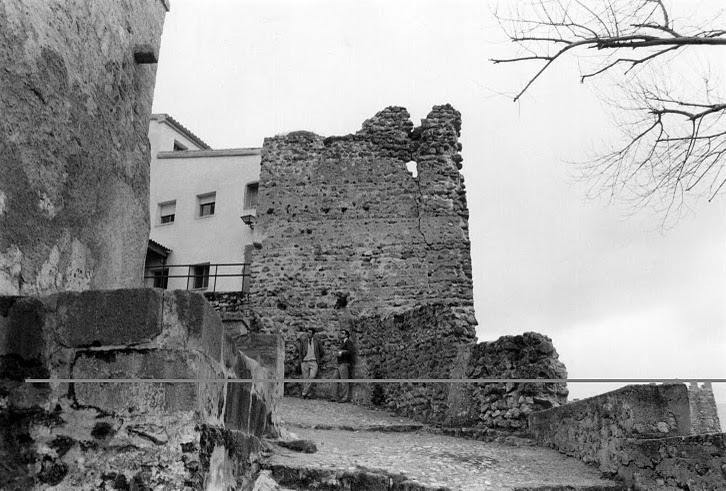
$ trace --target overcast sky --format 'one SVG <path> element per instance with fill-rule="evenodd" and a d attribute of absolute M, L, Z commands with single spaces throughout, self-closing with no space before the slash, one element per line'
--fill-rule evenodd
<path fill-rule="evenodd" d="M 571 377 L 726 378 L 726 200 L 696 204 L 674 224 L 663 225 L 663 215 L 647 209 L 634 214 L 627 206 L 586 199 L 587 185 L 576 179 L 571 162 L 581 160 L 616 137 L 607 109 L 591 86 L 579 84 L 574 58 L 555 65 L 517 104 L 501 94 L 519 89 L 535 67 L 522 65 L 492 65 L 489 58 L 514 54 L 491 14 L 491 4 L 483 0 L 383 0 L 379 1 L 301 0 L 174 0 L 164 26 L 153 111 L 169 113 L 215 148 L 262 146 L 263 137 L 303 129 L 327 136 L 355 133 L 364 121 L 388 105 L 405 105 L 417 125 L 436 104 L 450 103 L 462 113 L 463 172 L 467 183 L 478 339 L 491 341 L 502 335 L 536 331 L 551 337 Z M 720 0 L 677 0 L 682 15 L 703 15 Z M 570 384 L 571 397 L 583 397 L 614 387 Z M 716 386 L 717 398 L 726 402 L 726 386 Z"/>

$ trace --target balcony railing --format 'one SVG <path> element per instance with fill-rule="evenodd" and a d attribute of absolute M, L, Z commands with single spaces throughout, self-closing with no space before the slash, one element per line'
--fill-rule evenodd
<path fill-rule="evenodd" d="M 241 279 L 235 288 L 229 289 L 229 282 L 224 282 L 226 286 L 223 291 L 237 291 L 246 295 L 249 290 L 249 283 L 251 275 L 250 263 L 220 263 L 208 264 L 189 264 L 173 265 L 169 264 L 146 266 L 144 280 L 153 280 L 153 287 L 175 289 L 198 290 L 209 292 L 217 292 L 219 278 L 237 278 Z M 172 281 L 170 286 L 170 279 L 178 279 L 183 278 L 186 282 Z"/>

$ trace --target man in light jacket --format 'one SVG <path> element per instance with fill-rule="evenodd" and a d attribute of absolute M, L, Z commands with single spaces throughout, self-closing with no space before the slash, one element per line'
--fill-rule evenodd
<path fill-rule="evenodd" d="M 322 362 L 322 346 L 320 340 L 315 336 L 315 328 L 308 328 L 306 333 L 301 336 L 299 343 L 299 361 L 303 379 L 309 380 L 316 378 L 320 366 Z M 303 383 L 302 398 L 312 398 L 311 390 L 313 384 L 309 382 Z"/>

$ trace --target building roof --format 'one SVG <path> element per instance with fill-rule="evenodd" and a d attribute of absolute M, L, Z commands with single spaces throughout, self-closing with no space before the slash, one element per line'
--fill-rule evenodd
<path fill-rule="evenodd" d="M 217 157 L 247 156 L 256 155 L 261 155 L 261 148 L 257 147 L 250 148 L 218 149 L 200 150 L 168 151 L 158 152 L 157 159 L 186 158 Z"/>
<path fill-rule="evenodd" d="M 157 254 L 163 258 L 166 258 L 173 251 L 165 247 L 159 243 L 149 238 L 148 245 L 148 250 L 152 252 Z"/>
<path fill-rule="evenodd" d="M 164 113 L 157 114 L 152 114 L 151 119 L 160 122 L 166 123 L 177 131 L 181 133 L 200 147 L 205 150 L 209 150 L 212 148 L 200 138 L 168 114 Z"/>

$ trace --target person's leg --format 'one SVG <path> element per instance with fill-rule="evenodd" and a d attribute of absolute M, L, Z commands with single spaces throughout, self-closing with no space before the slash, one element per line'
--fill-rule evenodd
<path fill-rule="evenodd" d="M 334 382 L 334 388 L 333 393 L 331 397 L 331 402 L 335 402 L 340 400 L 340 396 L 341 384 L 340 382 L 336 382 L 335 384 Z M 341 379 L 340 367 L 338 366 L 335 371 L 333 378 L 337 379 Z"/>
<path fill-rule="evenodd" d="M 340 385 L 341 387 L 341 391 L 339 399 L 338 398 L 339 402 L 350 402 L 350 395 L 349 382 L 345 381 L 345 382 L 341 381 Z M 340 376 L 341 380 L 349 380 L 349 368 L 347 364 L 340 364 L 339 367 Z"/>
<path fill-rule="evenodd" d="M 302 379 L 306 380 L 311 378 L 310 373 L 311 366 L 310 362 L 304 361 L 301 364 Z M 308 382 L 304 382 L 302 386 L 302 398 L 307 397 L 310 391 L 312 384 Z"/>
<path fill-rule="evenodd" d="M 318 363 L 314 361 L 310 363 L 309 371 L 308 375 L 308 379 L 315 379 L 317 375 L 318 371 Z M 308 383 L 308 387 L 307 392 L 308 396 L 312 397 L 311 393 L 317 393 L 315 385 L 316 384 Z"/>

